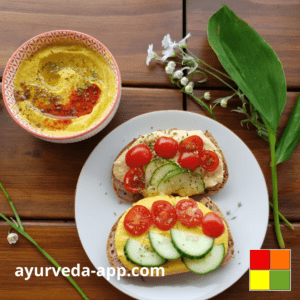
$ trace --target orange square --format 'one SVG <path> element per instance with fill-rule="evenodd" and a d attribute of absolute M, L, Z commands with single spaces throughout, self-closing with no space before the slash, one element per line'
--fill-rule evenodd
<path fill-rule="evenodd" d="M 275 270 L 289 270 L 290 268 L 290 250 L 270 250 L 270 269 Z"/>

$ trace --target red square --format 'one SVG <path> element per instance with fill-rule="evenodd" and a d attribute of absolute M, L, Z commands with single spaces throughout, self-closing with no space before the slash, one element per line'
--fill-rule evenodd
<path fill-rule="evenodd" d="M 253 270 L 266 270 L 270 269 L 270 250 L 250 250 L 250 269 Z"/>

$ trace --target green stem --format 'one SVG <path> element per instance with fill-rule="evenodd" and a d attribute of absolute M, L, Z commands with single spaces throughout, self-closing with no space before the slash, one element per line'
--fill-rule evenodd
<path fill-rule="evenodd" d="M 277 176 L 276 163 L 275 149 L 276 141 L 276 135 L 273 131 L 269 126 L 267 126 L 269 134 L 270 147 L 271 155 L 271 166 L 272 178 L 273 198 L 273 203 L 274 209 L 273 207 L 274 218 L 275 230 L 277 238 L 280 248 L 285 248 L 285 246 L 280 227 L 279 219 L 278 198 Z"/>
<path fill-rule="evenodd" d="M 55 267 L 59 269 L 60 272 L 64 275 L 61 270 L 62 268 L 54 259 L 37 244 L 27 233 L 8 219 L 2 214 L 0 212 L 0 217 L 2 217 L 5 221 L 9 223 L 11 227 L 12 227 L 22 235 L 26 238 L 43 254 Z M 71 276 L 65 276 L 68 280 L 76 289 L 83 298 L 83 299 L 88 300 L 90 300 L 89 299 L 79 286 L 77 284 Z"/>
<path fill-rule="evenodd" d="M 233 80 L 230 76 L 214 68 L 200 59 L 195 56 L 191 51 L 187 49 L 188 52 L 194 57 L 197 62 L 199 62 L 208 67 L 216 72 L 217 72 L 225 77 L 226 77 L 231 80 Z"/>
<path fill-rule="evenodd" d="M 14 213 L 16 219 L 21 229 L 24 230 L 24 228 L 18 214 L 16 209 L 10 197 L 6 191 L 0 181 L 0 187 L 8 201 Z"/>
<path fill-rule="evenodd" d="M 220 78 L 220 77 L 206 69 L 202 67 L 197 67 L 200 69 L 209 74 L 213 76 L 226 85 L 231 89 L 237 94 L 239 94 L 239 92 L 229 84 Z"/>
<path fill-rule="evenodd" d="M 294 228 L 292 224 L 280 213 L 280 210 L 279 212 L 279 216 L 293 231 L 294 229 Z M 272 203 L 270 201 L 269 204 L 272 209 L 274 209 L 274 207 Z"/>

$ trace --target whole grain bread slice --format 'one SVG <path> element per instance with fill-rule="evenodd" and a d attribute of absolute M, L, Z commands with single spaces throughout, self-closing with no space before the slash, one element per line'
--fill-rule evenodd
<path fill-rule="evenodd" d="M 200 196 L 204 196 L 216 193 L 220 191 L 225 185 L 227 181 L 229 176 L 228 172 L 228 168 L 224 155 L 217 142 L 213 136 L 210 132 L 206 131 L 205 134 L 206 138 L 207 136 L 220 152 L 222 158 L 223 164 L 223 182 L 219 183 L 212 187 L 206 188 L 204 193 Z M 136 202 L 144 197 L 145 196 L 141 193 L 133 194 L 128 192 L 125 188 L 123 182 L 119 181 L 115 176 L 113 172 L 113 167 L 112 169 L 112 184 L 115 192 L 119 199 L 126 202 L 133 203 L 131 202 Z M 133 141 L 123 148 L 119 154 L 116 159 L 126 150 L 129 149 L 136 139 L 133 140 Z"/>
<path fill-rule="evenodd" d="M 207 207 L 212 211 L 216 213 L 222 218 L 226 225 L 228 230 L 228 250 L 226 255 L 225 256 L 221 265 L 224 265 L 230 262 L 234 255 L 234 242 L 232 234 L 227 221 L 224 215 L 218 206 L 208 197 L 204 198 L 202 198 L 199 202 L 201 203 Z M 118 224 L 119 220 L 121 219 L 122 215 L 121 215 L 117 221 L 114 224 L 109 234 L 107 242 L 106 251 L 107 255 L 110 265 L 116 269 L 121 267 L 125 268 L 126 272 L 126 276 L 128 275 L 132 275 L 130 270 L 124 267 L 124 266 L 122 262 L 120 261 L 118 257 L 117 252 L 115 245 L 115 234 Z"/>

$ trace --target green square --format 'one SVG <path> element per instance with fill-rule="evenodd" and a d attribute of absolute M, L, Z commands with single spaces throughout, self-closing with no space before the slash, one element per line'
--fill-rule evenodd
<path fill-rule="evenodd" d="M 290 270 L 271 270 L 270 273 L 270 290 L 289 290 L 291 289 L 290 280 Z"/>

